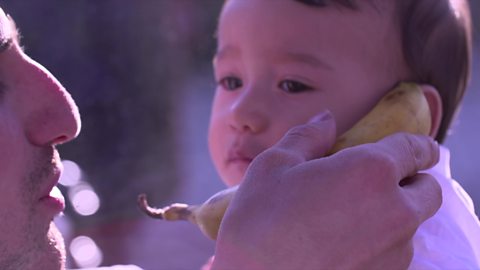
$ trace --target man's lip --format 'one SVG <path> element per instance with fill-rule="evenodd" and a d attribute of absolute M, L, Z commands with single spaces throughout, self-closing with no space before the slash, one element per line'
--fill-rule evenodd
<path fill-rule="evenodd" d="M 54 213 L 52 214 L 57 214 L 64 210 L 65 206 L 65 200 L 58 187 L 54 186 L 49 194 L 49 195 L 42 197 L 39 201 L 40 205 L 45 206 L 48 211 Z"/>
<path fill-rule="evenodd" d="M 56 167 L 53 169 L 53 173 L 50 179 L 49 185 L 46 186 L 46 190 L 44 191 L 39 199 L 40 205 L 45 206 L 48 211 L 52 213 L 57 214 L 64 210 L 65 206 L 65 200 L 62 194 L 57 186 L 62 171 L 61 167 Z"/>
<path fill-rule="evenodd" d="M 55 188 L 59 181 L 61 173 L 62 173 L 62 168 L 59 166 L 52 168 L 52 174 L 49 178 L 49 180 L 48 184 L 45 188 L 41 194 L 40 200 L 42 199 L 51 197 L 51 193 L 54 188 Z"/>
<path fill-rule="evenodd" d="M 51 200 L 53 199 L 54 200 L 64 201 L 63 195 L 57 186 L 54 186 L 49 193 L 49 194 L 44 196 L 40 198 L 40 201 Z"/>

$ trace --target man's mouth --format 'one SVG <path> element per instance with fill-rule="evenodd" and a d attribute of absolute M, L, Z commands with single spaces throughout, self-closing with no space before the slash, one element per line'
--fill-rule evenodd
<path fill-rule="evenodd" d="M 59 177 L 54 177 L 55 181 L 52 181 L 52 183 L 42 197 L 40 197 L 39 202 L 46 207 L 56 213 L 58 213 L 64 210 L 65 206 L 65 200 L 61 192 L 57 186 L 56 185 L 58 182 Z M 60 175 L 59 173 L 58 176 Z"/>
<path fill-rule="evenodd" d="M 47 196 L 42 197 L 39 201 L 40 205 L 50 214 L 48 215 L 56 215 L 60 213 L 64 210 L 65 206 L 65 200 L 59 189 L 55 186 Z"/>
<path fill-rule="evenodd" d="M 49 167 L 48 172 L 46 179 L 45 188 L 40 194 L 39 202 L 47 208 L 55 213 L 61 212 L 65 207 L 65 200 L 62 194 L 56 185 L 57 185 L 61 174 L 63 170 L 62 164 L 58 154 L 55 150 L 50 163 L 48 165 Z"/>

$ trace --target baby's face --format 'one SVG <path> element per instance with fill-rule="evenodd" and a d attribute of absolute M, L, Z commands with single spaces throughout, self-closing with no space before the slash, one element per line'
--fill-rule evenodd
<path fill-rule="evenodd" d="M 373 7 L 368 4 L 360 4 L 359 10 L 350 10 L 342 7 L 332 6 L 321 8 L 308 6 L 293 0 L 229 0 L 222 11 L 218 31 L 218 49 L 214 61 L 215 78 L 218 83 L 212 110 L 209 133 L 209 145 L 212 158 L 221 178 L 229 185 L 238 184 L 253 158 L 279 140 L 290 127 L 305 123 L 316 114 L 326 109 L 332 112 L 336 120 L 338 136 L 344 132 L 369 111 L 380 98 L 399 81 L 408 79 L 408 70 L 403 60 L 398 29 L 393 20 L 393 4 L 389 1 L 379 1 L 381 6 Z"/>

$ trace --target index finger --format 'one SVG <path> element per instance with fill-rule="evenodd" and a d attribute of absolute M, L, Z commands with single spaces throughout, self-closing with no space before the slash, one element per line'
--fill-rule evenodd
<path fill-rule="evenodd" d="M 326 154 L 329 149 L 331 149 L 335 140 L 336 130 L 335 120 L 333 119 L 333 115 L 328 111 L 326 111 L 313 118 L 306 124 L 297 126 L 289 130 L 282 139 L 274 145 L 273 149 L 280 150 L 289 156 L 294 158 L 290 161 L 297 164 L 303 162 L 322 157 Z"/>
<path fill-rule="evenodd" d="M 378 142 L 378 146 L 382 148 L 385 152 L 395 163 L 395 169 L 398 181 L 400 181 L 405 178 L 415 175 L 419 171 L 429 169 L 439 161 L 439 148 L 438 143 L 428 136 L 405 133 L 397 133 L 383 139 Z"/>

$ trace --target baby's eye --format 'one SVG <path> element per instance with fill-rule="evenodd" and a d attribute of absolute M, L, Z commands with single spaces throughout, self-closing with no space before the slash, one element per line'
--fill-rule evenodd
<path fill-rule="evenodd" d="M 238 78 L 231 76 L 227 77 L 226 77 L 220 80 L 218 84 L 222 87 L 227 90 L 235 90 L 242 87 L 243 85 L 242 81 Z"/>
<path fill-rule="evenodd" d="M 296 81 L 290 80 L 285 80 L 279 83 L 279 88 L 289 93 L 297 93 L 312 90 L 313 88 L 307 85 Z"/>

